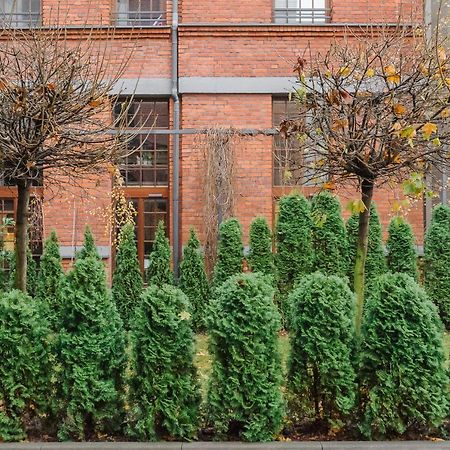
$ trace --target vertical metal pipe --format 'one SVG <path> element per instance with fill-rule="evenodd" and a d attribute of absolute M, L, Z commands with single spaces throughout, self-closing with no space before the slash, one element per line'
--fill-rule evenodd
<path fill-rule="evenodd" d="M 172 0 L 172 11 L 171 42 L 172 46 L 171 57 L 172 68 L 171 73 L 171 78 L 172 96 L 174 104 L 173 111 L 173 128 L 175 132 L 173 135 L 173 184 L 172 191 L 173 231 L 173 262 L 175 278 L 178 278 L 179 260 L 179 251 L 180 223 L 179 219 L 180 213 L 179 209 L 180 199 L 180 136 L 178 132 L 180 128 L 180 102 L 178 92 L 178 22 L 179 18 L 178 11 L 178 0 Z"/>

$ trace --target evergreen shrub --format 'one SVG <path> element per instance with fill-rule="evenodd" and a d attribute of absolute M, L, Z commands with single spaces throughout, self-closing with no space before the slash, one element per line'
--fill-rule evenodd
<path fill-rule="evenodd" d="M 431 222 L 427 230 L 424 241 L 424 256 L 425 288 L 430 298 L 439 310 L 440 316 L 447 329 L 450 329 L 450 207 L 443 205 L 439 205 L 434 208 Z"/>
<path fill-rule="evenodd" d="M 132 316 L 135 309 L 138 304 L 141 293 L 143 289 L 143 281 L 137 254 L 137 248 L 135 239 L 134 224 L 129 222 L 119 231 L 119 241 L 115 264 L 115 267 L 112 282 L 112 298 L 122 319 L 125 329 L 129 329 Z"/>
<path fill-rule="evenodd" d="M 248 264 L 250 268 L 253 272 L 258 272 L 273 277 L 275 272 L 274 259 L 272 251 L 272 237 L 270 229 L 266 219 L 263 217 L 257 217 L 252 222 L 250 226 L 249 237 L 249 254 L 247 258 Z"/>
<path fill-rule="evenodd" d="M 369 438 L 385 438 L 402 434 L 407 431 L 418 431 L 427 432 L 431 428 L 440 426 L 448 411 L 448 377 L 445 367 L 445 355 L 443 345 L 443 328 L 436 308 L 419 285 L 406 274 L 397 273 L 382 275 L 372 286 L 366 302 L 361 333 L 360 360 L 360 381 L 362 393 L 363 415 L 361 429 L 364 435 Z"/>
<path fill-rule="evenodd" d="M 150 257 L 149 266 L 146 271 L 146 280 L 149 285 L 153 284 L 159 286 L 165 284 L 173 284 L 173 275 L 170 268 L 171 253 L 169 240 L 166 236 L 165 223 L 161 220 L 158 224 L 156 232 L 154 245 Z"/>
<path fill-rule="evenodd" d="M 214 425 L 216 433 L 220 436 L 228 433 L 237 432 L 242 439 L 248 441 L 271 441 L 281 429 L 284 410 L 280 387 L 282 380 L 281 367 L 278 348 L 278 331 L 280 327 L 280 318 L 272 299 L 274 290 L 262 274 L 256 273 L 234 275 L 220 286 L 211 302 L 210 313 L 208 317 L 209 349 L 212 359 L 212 370 L 209 386 L 207 404 L 210 419 Z"/>
<path fill-rule="evenodd" d="M 415 237 L 412 230 L 411 225 L 399 216 L 392 219 L 389 225 L 388 232 L 388 237 L 386 245 L 388 255 L 387 259 L 389 271 L 393 273 L 405 273 L 409 275 L 415 280 L 417 281 L 418 277 L 417 256 L 415 245 Z"/>
<path fill-rule="evenodd" d="M 48 402 L 47 391 L 51 369 L 48 362 L 48 353 L 47 336 L 49 332 L 47 322 L 39 310 L 39 304 L 27 295 L 16 289 L 0 295 L 0 437 L 0 441 L 15 441 L 24 439 L 26 435 L 26 425 L 31 423 L 47 412 Z"/>
<path fill-rule="evenodd" d="M 357 387 L 355 382 L 354 359 L 355 338 L 354 319 L 355 298 L 346 281 L 336 276 L 327 276 L 320 272 L 316 272 L 301 279 L 288 299 L 291 306 L 290 332 L 291 351 L 289 361 L 289 389 L 304 414 L 308 414 L 313 410 L 316 418 L 330 421 L 343 418 L 351 412 L 355 403 Z"/>
<path fill-rule="evenodd" d="M 209 287 L 205 269 L 205 265 L 204 258 L 200 249 L 200 243 L 197 237 L 194 229 L 191 229 L 189 239 L 187 244 L 183 251 L 183 259 L 180 265 L 180 270 L 179 287 L 187 296 L 191 304 L 192 310 L 192 321 L 194 330 L 199 331 L 204 330 L 205 326 L 205 319 L 206 311 L 209 299 Z"/>
<path fill-rule="evenodd" d="M 191 439 L 195 437 L 198 425 L 198 411 L 200 399 L 196 370 L 193 363 L 194 349 L 194 338 L 191 327 L 189 302 L 185 294 L 179 289 L 169 285 L 152 286 L 144 291 L 134 321 L 132 331 L 133 354 L 132 361 L 132 376 L 130 382 L 130 396 L 129 435 L 140 440 L 152 440 L 166 436 L 175 439 Z"/>
<path fill-rule="evenodd" d="M 73 269 L 68 275 L 68 282 L 64 292 L 64 306 L 62 318 L 62 329 L 59 336 L 60 358 L 62 368 L 61 381 L 61 421 L 58 435 L 60 439 L 87 440 L 100 433 L 121 433 L 120 427 L 123 419 L 123 374 L 125 363 L 125 346 L 122 322 L 106 286 L 106 277 L 104 265 L 98 255 L 91 233 L 88 229 L 85 234 L 85 246 L 76 259 Z"/>
<path fill-rule="evenodd" d="M 319 270 L 325 274 L 341 276 L 346 276 L 348 272 L 348 242 L 346 229 L 341 213 L 341 208 L 339 200 L 328 191 L 323 191 L 313 197 L 311 205 L 311 215 L 313 223 L 312 230 L 312 242 L 314 257 L 314 270 Z"/>
<path fill-rule="evenodd" d="M 217 257 L 217 261 L 214 270 L 214 286 L 218 286 L 225 281 L 231 276 L 242 272 L 243 256 L 242 231 L 241 226 L 238 220 L 234 218 L 231 218 L 221 223 L 219 230 L 219 237 Z"/>

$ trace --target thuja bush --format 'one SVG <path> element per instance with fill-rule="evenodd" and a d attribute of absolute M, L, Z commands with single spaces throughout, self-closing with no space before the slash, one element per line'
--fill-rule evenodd
<path fill-rule="evenodd" d="M 204 258 L 200 249 L 200 243 L 197 237 L 194 229 L 191 229 L 189 239 L 187 244 L 183 251 L 183 259 L 180 265 L 180 270 L 179 287 L 187 296 L 191 304 L 192 310 L 192 320 L 193 326 L 196 331 L 204 330 L 205 326 L 204 322 L 209 296 L 209 287 L 205 269 L 205 265 Z"/>
<path fill-rule="evenodd" d="M 366 302 L 361 333 L 360 360 L 360 379 L 363 410 L 361 429 L 364 435 L 369 438 L 384 438 L 401 434 L 410 430 L 423 432 L 440 425 L 448 412 L 448 376 L 444 367 L 445 359 L 443 344 L 443 328 L 436 308 L 428 298 L 423 290 L 412 278 L 405 274 L 398 273 L 382 275 L 372 286 Z"/>
<path fill-rule="evenodd" d="M 249 254 L 247 258 L 248 264 L 250 268 L 253 272 L 258 272 L 273 277 L 275 272 L 274 259 L 272 251 L 272 234 L 266 219 L 263 217 L 257 217 L 252 222 L 250 226 L 249 237 Z"/>
<path fill-rule="evenodd" d="M 238 219 L 232 218 L 221 223 L 219 230 L 219 235 L 217 261 L 214 270 L 214 286 L 218 286 L 231 276 L 241 272 L 242 271 L 243 257 L 242 230 Z"/>
<path fill-rule="evenodd" d="M 425 280 L 425 288 L 430 298 L 439 309 L 440 316 L 447 329 L 450 329 L 450 228 L 450 208 L 445 205 L 440 205 L 434 208 L 431 222 L 427 230 L 424 241 L 425 265 L 424 264 Z"/>
<path fill-rule="evenodd" d="M 52 231 L 45 243 L 43 253 L 41 259 L 39 271 L 37 277 L 35 298 L 43 307 L 50 326 L 53 331 L 58 331 L 61 323 L 61 311 L 63 300 L 63 295 L 62 291 L 64 286 L 65 278 L 64 272 L 62 266 L 58 239 L 55 231 Z"/>
<path fill-rule="evenodd" d="M 314 269 L 319 270 L 326 274 L 342 276 L 347 276 L 349 262 L 348 255 L 348 242 L 346 229 L 341 213 L 341 206 L 339 200 L 328 191 L 323 191 L 313 197 L 311 207 L 311 215 L 313 223 L 312 230 L 312 243 L 314 255 Z"/>
<path fill-rule="evenodd" d="M 290 309 L 290 337 L 291 347 L 288 376 L 290 393 L 293 394 L 294 404 L 298 405 L 303 415 L 313 412 L 315 419 L 324 419 L 330 421 L 343 418 L 350 413 L 355 404 L 356 390 L 354 363 L 355 334 L 354 325 L 354 296 L 345 280 L 336 276 L 327 276 L 320 272 L 316 272 L 301 279 L 289 297 Z"/>
<path fill-rule="evenodd" d="M 146 280 L 148 284 L 160 285 L 165 284 L 173 284 L 173 275 L 170 268 L 170 263 L 171 255 L 169 239 L 166 236 L 165 225 L 163 221 L 159 221 L 155 237 L 154 246 L 150 255 L 149 266 L 146 271 Z"/>
<path fill-rule="evenodd" d="M 370 209 L 367 256 L 365 266 L 366 292 L 368 291 L 371 282 L 381 275 L 387 272 L 387 267 L 384 253 L 382 235 L 382 229 L 378 213 L 375 204 L 372 202 Z M 347 228 L 349 247 L 349 273 L 350 285 L 353 286 L 355 264 L 358 235 L 359 214 L 354 214 L 348 219 Z"/>
<path fill-rule="evenodd" d="M 388 255 L 387 259 L 389 271 L 393 273 L 406 273 L 416 280 L 418 279 L 417 254 L 415 246 L 415 238 L 411 226 L 406 220 L 399 216 L 392 219 L 389 225 L 388 232 L 388 238 L 386 244 Z"/>
<path fill-rule="evenodd" d="M 167 285 L 157 286 L 153 285 L 144 291 L 134 319 L 131 338 L 133 347 L 132 366 L 132 376 L 130 382 L 130 405 L 128 434 L 140 440 L 151 440 L 165 436 L 177 439 L 191 439 L 195 437 L 198 425 L 198 411 L 200 399 L 196 370 L 193 363 L 194 349 L 194 339 L 191 327 L 189 300 L 180 289 Z"/>
<path fill-rule="evenodd" d="M 21 440 L 26 437 L 26 425 L 37 421 L 47 412 L 48 400 L 46 393 L 48 388 L 51 369 L 48 363 L 48 350 L 47 341 L 48 327 L 47 322 L 39 310 L 39 304 L 27 295 L 17 290 L 13 290 L 7 293 L 0 293 L 0 441 L 10 441 Z"/>
<path fill-rule="evenodd" d="M 280 199 L 279 204 L 279 211 L 276 228 L 276 242 L 277 246 L 276 263 L 278 279 L 278 285 L 281 295 L 285 295 L 291 291 L 295 281 L 311 271 L 313 264 L 313 254 L 311 236 L 312 222 L 310 212 L 310 205 L 304 197 L 299 195 L 294 194 Z"/>
<path fill-rule="evenodd" d="M 210 313 L 208 317 L 209 347 L 212 358 L 212 370 L 207 399 L 209 418 L 214 425 L 216 433 L 221 436 L 227 433 L 237 432 L 240 438 L 249 441 L 269 441 L 280 431 L 284 409 L 280 388 L 282 378 L 280 361 L 278 351 L 278 331 L 280 327 L 280 318 L 272 299 L 273 288 L 260 273 L 236 274 L 222 284 L 211 301 Z"/>
<path fill-rule="evenodd" d="M 122 322 L 115 306 L 107 290 L 104 264 L 98 256 L 91 233 L 88 229 L 85 234 L 85 246 L 76 259 L 73 269 L 68 275 L 68 283 L 63 293 L 64 301 L 62 328 L 59 336 L 60 358 L 62 368 L 61 381 L 61 421 L 58 435 L 60 439 L 86 440 L 100 433 L 118 433 L 123 419 L 123 373 L 125 360 L 124 337 Z"/>
<path fill-rule="evenodd" d="M 132 315 L 138 303 L 143 287 L 143 281 L 137 254 L 137 248 L 135 239 L 134 224 L 129 222 L 120 230 L 118 239 L 119 243 L 116 257 L 115 266 L 112 282 L 112 296 L 123 322 L 125 328 L 129 329 Z"/>
<path fill-rule="evenodd" d="M 27 284 L 26 286 L 28 295 L 34 296 L 35 292 L 37 277 L 37 267 L 36 262 L 33 258 L 30 248 L 27 251 Z M 16 256 L 15 252 L 8 252 L 7 258 L 9 270 L 9 281 L 6 290 L 10 290 L 16 288 Z"/>

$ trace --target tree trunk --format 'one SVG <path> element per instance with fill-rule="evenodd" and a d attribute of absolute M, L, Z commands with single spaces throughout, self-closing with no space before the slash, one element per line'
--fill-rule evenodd
<path fill-rule="evenodd" d="M 25 180 L 18 183 L 18 200 L 16 218 L 16 241 L 15 245 L 16 259 L 16 288 L 24 292 L 27 290 L 27 260 L 28 238 L 28 220 L 29 210 L 30 190 L 30 186 Z"/>
<path fill-rule="evenodd" d="M 370 208 L 372 200 L 374 185 L 373 180 L 363 180 L 361 188 L 361 193 L 362 201 L 365 207 L 364 211 L 359 213 L 359 224 L 357 246 L 354 274 L 354 291 L 356 295 L 356 312 L 355 323 L 356 333 L 359 337 L 361 327 L 364 303 L 365 287 L 365 264 L 367 255 L 368 241 L 368 235 L 370 212 Z"/>

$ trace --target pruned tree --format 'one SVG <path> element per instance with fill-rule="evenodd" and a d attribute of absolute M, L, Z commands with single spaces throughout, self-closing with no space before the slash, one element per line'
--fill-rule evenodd
<path fill-rule="evenodd" d="M 121 128 L 127 113 L 127 105 L 114 117 L 111 113 L 111 103 L 115 103 L 117 96 L 109 94 L 122 75 L 127 59 L 118 62 L 110 41 L 114 38 L 110 35 L 104 40 L 96 39 L 88 29 L 82 30 L 79 40 L 68 39 L 65 29 L 38 29 L 22 30 L 5 28 L 0 34 L 0 175 L 9 185 L 16 186 L 18 194 L 16 229 L 16 245 L 17 265 L 16 284 L 19 289 L 26 291 L 26 262 L 27 234 L 31 186 L 45 174 L 46 184 L 65 183 L 87 173 L 97 173 L 109 163 L 114 163 L 126 153 L 126 139 L 122 133 L 109 133 L 110 128 Z M 115 56 L 114 71 L 108 61 Z"/>
<path fill-rule="evenodd" d="M 423 187 L 422 174 L 431 166 L 442 168 L 449 166 L 448 151 L 445 144 L 449 141 L 450 98 L 447 91 L 450 80 L 445 73 L 448 68 L 448 58 L 437 39 L 427 41 L 424 31 L 411 25 L 393 27 L 371 27 L 341 41 L 335 41 L 325 53 L 299 58 L 295 68 L 299 78 L 299 85 L 294 96 L 297 102 L 299 117 L 282 123 L 280 130 L 283 135 L 297 135 L 304 148 L 304 157 L 300 164 L 316 179 L 326 178 L 328 187 L 341 182 L 347 185 L 353 181 L 358 187 L 362 197 L 353 203 L 359 214 L 358 244 L 355 265 L 354 289 L 357 295 L 356 328 L 359 332 L 364 300 L 364 269 L 367 250 L 369 215 L 374 189 L 386 183 L 405 182 L 405 188 L 412 193 L 421 193 Z"/>

